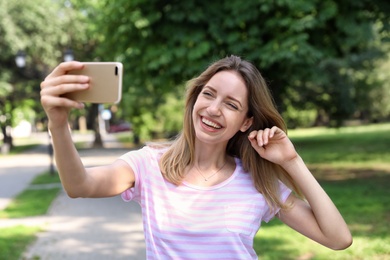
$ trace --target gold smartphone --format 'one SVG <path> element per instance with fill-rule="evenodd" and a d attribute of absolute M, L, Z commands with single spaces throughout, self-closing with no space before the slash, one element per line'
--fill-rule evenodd
<path fill-rule="evenodd" d="M 89 89 L 81 91 L 77 91 L 65 94 L 64 96 L 70 99 L 75 100 L 82 102 L 93 103 L 117 103 L 121 100 L 122 90 L 122 81 L 123 67 L 122 63 L 118 62 L 83 62 L 84 68 L 80 70 L 73 70 L 68 72 L 68 74 L 79 75 L 87 75 L 90 79 L 90 85 Z"/>

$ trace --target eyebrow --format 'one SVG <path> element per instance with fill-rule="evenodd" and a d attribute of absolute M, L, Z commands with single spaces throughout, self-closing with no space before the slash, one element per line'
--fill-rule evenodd
<path fill-rule="evenodd" d="M 240 101 L 232 96 L 228 95 L 230 96 L 227 96 L 227 98 L 234 101 L 238 103 L 242 110 L 244 108 Z M 205 85 L 204 88 L 207 88 L 213 91 L 213 92 L 217 92 L 216 89 L 215 89 L 212 87 L 208 85 Z"/>

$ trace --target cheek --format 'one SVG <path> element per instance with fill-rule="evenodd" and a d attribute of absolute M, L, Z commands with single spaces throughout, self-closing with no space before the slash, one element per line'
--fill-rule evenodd
<path fill-rule="evenodd" d="M 246 117 L 238 116 L 240 117 L 236 117 L 235 121 L 234 119 L 235 125 L 235 127 L 237 131 L 241 131 L 243 127 L 248 125 L 249 123 L 247 119 L 247 117 Z"/>
<path fill-rule="evenodd" d="M 193 107 L 193 112 L 191 113 L 195 114 L 201 109 L 204 107 L 205 107 L 205 102 L 198 98 L 194 104 Z"/>
<path fill-rule="evenodd" d="M 194 122 L 196 119 L 198 114 L 199 108 L 199 103 L 197 102 L 196 101 L 192 108 L 191 117 L 192 115 L 192 121 Z"/>
<path fill-rule="evenodd" d="M 198 110 L 198 107 L 197 102 L 195 102 L 192 108 L 192 116 L 194 116 L 195 115 L 197 110 Z"/>

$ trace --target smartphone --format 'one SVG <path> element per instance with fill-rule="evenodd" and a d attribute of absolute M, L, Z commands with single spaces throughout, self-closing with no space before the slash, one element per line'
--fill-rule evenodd
<path fill-rule="evenodd" d="M 70 99 L 88 103 L 117 103 L 121 100 L 122 92 L 122 81 L 123 67 L 122 63 L 118 62 L 83 62 L 84 66 L 82 70 L 73 70 L 68 72 L 68 74 L 79 75 L 87 75 L 90 79 L 90 85 L 89 89 L 81 91 L 77 91 L 65 94 L 64 96 Z"/>

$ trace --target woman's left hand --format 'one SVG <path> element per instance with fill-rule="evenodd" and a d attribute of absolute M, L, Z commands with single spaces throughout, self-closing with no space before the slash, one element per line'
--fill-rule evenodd
<path fill-rule="evenodd" d="M 292 143 L 284 131 L 279 128 L 275 126 L 271 128 L 267 128 L 263 130 L 253 131 L 249 134 L 248 138 L 251 143 L 252 147 L 256 150 L 261 157 L 269 161 L 282 166 L 285 164 L 298 157 L 298 155 Z"/>

